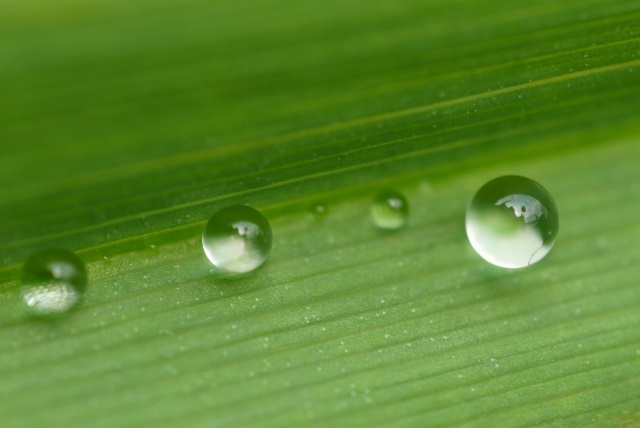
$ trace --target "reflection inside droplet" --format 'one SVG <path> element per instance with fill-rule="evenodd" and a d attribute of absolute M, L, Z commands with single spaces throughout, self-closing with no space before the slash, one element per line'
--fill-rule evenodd
<path fill-rule="evenodd" d="M 23 268 L 20 290 L 23 300 L 34 314 L 45 315 L 66 312 L 78 304 L 86 286 L 86 273 L 84 265 L 74 254 L 66 250 L 58 249 L 47 249 L 34 254 L 28 259 Z"/>
<path fill-rule="evenodd" d="M 64 282 L 52 282 L 47 284 L 31 285 L 23 285 L 21 291 L 23 298 L 27 305 L 37 312 L 43 314 L 49 314 L 63 312 L 67 311 L 77 304 L 80 298 L 78 291 L 71 284 Z"/>

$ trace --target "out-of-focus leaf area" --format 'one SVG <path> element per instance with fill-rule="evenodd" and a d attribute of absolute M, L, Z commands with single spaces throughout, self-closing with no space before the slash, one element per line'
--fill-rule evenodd
<path fill-rule="evenodd" d="M 640 121 L 640 3 L 634 0 L 291 1 L 112 0 L 82 1 L 3 0 L 0 4 L 0 424 L 7 427 L 373 427 L 640 427 Z M 521 270 L 500 269 L 487 263 L 469 246 L 464 224 L 466 206 L 477 189 L 489 180 L 503 174 L 519 174 L 544 184 L 559 206 L 560 230 L 555 247 L 543 261 Z M 273 229 L 273 247 L 266 264 L 249 274 L 221 274 L 202 253 L 201 234 L 206 222 L 219 208 L 245 203 L 265 214 Z M 30 255 L 44 248 L 67 248 L 85 263 L 89 281 L 79 306 L 55 317 L 33 317 L 20 292 L 21 268 Z M 388 189 L 403 193 L 410 205 L 406 226 L 385 232 L 374 225 L 369 211 L 377 192 Z"/>

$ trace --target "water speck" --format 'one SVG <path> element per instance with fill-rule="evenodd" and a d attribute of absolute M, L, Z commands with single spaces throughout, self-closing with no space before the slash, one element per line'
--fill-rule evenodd
<path fill-rule="evenodd" d="M 371 214 L 374 224 L 381 229 L 393 230 L 401 228 L 406 224 L 408 213 L 408 203 L 405 197 L 397 191 L 388 190 L 378 193 L 371 208 Z"/>
<path fill-rule="evenodd" d="M 77 256 L 67 250 L 57 249 L 48 249 L 33 254 L 26 262 L 23 268 L 20 290 L 23 300 L 35 315 L 48 315 L 66 312 L 78 304 L 86 288 L 87 278 L 84 264 Z"/>
<path fill-rule="evenodd" d="M 491 264 L 506 268 L 520 268 L 532 265 L 546 256 L 554 245 L 559 229 L 559 216 L 555 202 L 547 190 L 533 180 L 518 176 L 503 176 L 490 181 L 480 188 L 468 206 L 466 214 L 466 230 L 470 243 L 479 255 Z"/>
<path fill-rule="evenodd" d="M 270 225 L 266 218 L 258 211 L 250 207 L 242 205 L 225 207 L 213 215 L 207 224 L 203 232 L 202 240 L 205 253 L 211 262 L 220 269 L 228 272 L 241 273 L 252 271 L 262 265 L 268 256 L 272 245 L 272 233 Z"/>
<path fill-rule="evenodd" d="M 314 220 L 319 221 L 323 220 L 326 217 L 328 210 L 327 206 L 324 203 L 319 202 L 312 204 L 309 208 L 309 213 Z"/>

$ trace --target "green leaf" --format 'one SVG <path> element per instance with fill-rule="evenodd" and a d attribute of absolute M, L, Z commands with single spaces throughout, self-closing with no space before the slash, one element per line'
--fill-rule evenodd
<path fill-rule="evenodd" d="M 633 0 L 502 1 L 488 0 L 271 2 L 137 1 L 3 2 L 0 18 L 0 265 L 0 419 L 6 427 L 245 426 L 563 426 L 631 427 L 640 425 L 640 249 L 640 120 L 640 4 Z M 484 182 L 503 174 L 524 175 L 542 183 L 558 202 L 561 230 L 554 250 L 536 266 L 506 271 L 486 264 L 470 247 L 464 229 L 464 213 L 471 196 Z M 219 274 L 206 259 L 199 240 L 206 220 L 220 207 L 244 202 L 262 211 L 271 223 L 275 241 L 265 266 L 248 275 Z M 90 282 L 78 309 L 54 319 L 31 319 L 18 293 L 21 263 L 35 250 L 51 247 L 71 248 L 86 263 Z M 403 192 L 411 205 L 407 227 L 394 232 L 376 230 L 369 217 L 370 202 L 383 188 Z M 328 207 L 324 219 L 312 218 L 308 208 L 320 202 Z"/>

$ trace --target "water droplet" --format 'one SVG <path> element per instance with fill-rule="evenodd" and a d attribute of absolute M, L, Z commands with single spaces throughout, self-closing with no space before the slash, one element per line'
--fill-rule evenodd
<path fill-rule="evenodd" d="M 508 268 L 521 268 L 534 264 L 543 258 L 553 248 L 559 229 L 559 216 L 555 202 L 547 190 L 533 180 L 518 176 L 503 176 L 490 181 L 480 188 L 473 198 L 467 209 L 466 216 L 466 230 L 470 243 L 479 255 L 487 261 L 497 266 Z"/>
<path fill-rule="evenodd" d="M 317 221 L 323 220 L 326 217 L 327 213 L 327 207 L 325 204 L 318 202 L 319 203 L 312 204 L 309 208 L 309 212 L 313 219 Z"/>
<path fill-rule="evenodd" d="M 272 233 L 270 225 L 266 218 L 259 212 L 253 208 L 241 204 L 224 208 L 213 215 L 205 227 L 202 238 L 204 251 L 211 262 L 220 269 L 229 272 L 242 273 L 251 271 L 262 265 L 268 256 L 272 245 Z"/>
<path fill-rule="evenodd" d="M 401 194 L 395 191 L 388 190 L 379 193 L 375 199 L 371 209 L 371 213 L 373 221 L 377 227 L 384 229 L 393 230 L 403 227 L 406 223 L 408 212 L 408 203 L 405 197 Z"/>
<path fill-rule="evenodd" d="M 60 249 L 47 249 L 33 254 L 27 261 L 23 268 L 20 290 L 24 301 L 36 315 L 48 315 L 66 312 L 75 306 L 79 301 L 86 287 L 86 271 L 83 263 L 79 258 L 69 251 Z"/>

